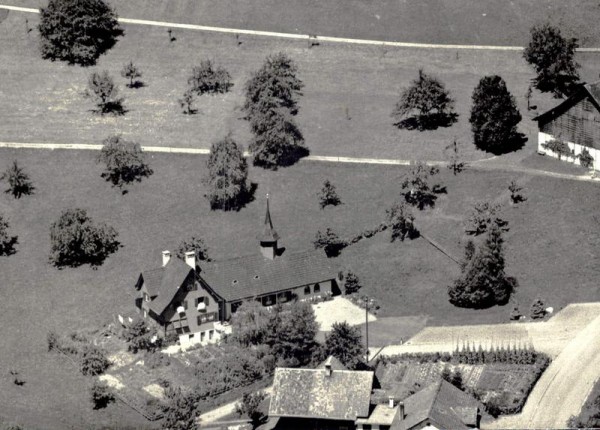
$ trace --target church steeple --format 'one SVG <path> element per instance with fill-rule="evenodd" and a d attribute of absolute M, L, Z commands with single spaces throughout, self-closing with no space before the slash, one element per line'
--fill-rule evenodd
<path fill-rule="evenodd" d="M 270 259 L 274 259 L 277 253 L 277 242 L 280 238 L 278 234 L 274 228 L 271 217 L 269 205 L 269 196 L 267 193 L 266 198 L 266 211 L 265 215 L 263 231 L 259 236 L 261 252 L 265 257 Z"/>

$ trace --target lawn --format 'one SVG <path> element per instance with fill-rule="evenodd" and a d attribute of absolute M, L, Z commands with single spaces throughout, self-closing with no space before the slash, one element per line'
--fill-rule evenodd
<path fill-rule="evenodd" d="M 530 118 L 534 112 L 526 113 L 524 95 L 533 74 L 518 52 L 456 52 L 340 45 L 325 45 L 309 50 L 305 43 L 275 39 L 253 38 L 238 46 L 232 36 L 189 31 L 177 33 L 177 42 L 169 43 L 165 28 L 126 25 L 126 36 L 93 68 L 83 68 L 42 60 L 39 55 L 36 29 L 26 36 L 24 18 L 28 17 L 30 27 L 36 23 L 37 15 L 11 12 L 0 25 L 0 90 L 3 100 L 0 111 L 3 123 L 0 140 L 26 142 L 98 143 L 111 134 L 120 133 L 145 145 L 210 148 L 211 143 L 230 132 L 240 144 L 247 146 L 251 136 L 241 109 L 244 84 L 268 54 L 284 50 L 298 63 L 300 78 L 306 83 L 297 120 L 312 154 L 392 158 L 444 160 L 446 156 L 444 149 L 455 138 L 464 143 L 462 150 L 465 159 L 481 159 L 489 156 L 472 146 L 468 121 L 472 90 L 483 75 L 497 73 L 505 78 L 525 117 Z M 451 127 L 425 132 L 397 130 L 390 115 L 401 90 L 415 78 L 420 67 L 441 79 L 455 98 L 459 121 Z M 231 92 L 223 95 L 201 97 L 197 104 L 198 115 L 184 115 L 177 101 L 184 92 L 191 67 L 208 57 L 232 72 L 234 85 Z M 92 104 L 82 96 L 90 72 L 107 69 L 118 83 L 128 111 L 123 117 L 97 116 L 91 112 Z M 135 90 L 127 88 L 119 70 L 132 59 L 144 73 L 145 87 Z M 598 55 L 581 54 L 579 60 L 584 66 L 582 73 L 584 79 L 595 79 L 600 63 Z M 534 123 L 525 118 L 520 129 L 530 138 L 527 147 L 517 153 L 518 158 L 533 152 L 536 145 Z M 532 102 L 542 108 L 557 103 L 536 93 Z"/>
<path fill-rule="evenodd" d="M 97 413 L 91 410 L 87 390 L 88 380 L 76 374 L 72 367 L 46 352 L 46 334 L 51 328 L 61 333 L 84 327 L 96 328 L 117 313 L 133 310 L 135 280 L 141 270 L 159 265 L 162 249 L 174 249 L 181 240 L 195 233 L 206 239 L 211 257 L 218 259 L 257 252 L 256 236 L 264 215 L 264 193 L 270 193 L 272 219 L 288 252 L 310 249 L 316 231 L 332 225 L 345 238 L 378 224 L 397 196 L 397 183 L 405 170 L 399 167 L 347 165 L 307 162 L 275 172 L 252 168 L 250 178 L 258 184 L 256 199 L 240 212 L 218 213 L 209 211 L 201 179 L 205 173 L 205 156 L 154 155 L 149 160 L 155 174 L 123 195 L 100 178 L 101 167 L 95 163 L 96 152 L 79 151 L 4 150 L 0 150 L 0 170 L 16 158 L 29 171 L 37 189 L 35 195 L 15 200 L 5 194 L 0 195 L 0 212 L 8 218 L 12 232 L 20 238 L 16 255 L 0 258 L 3 280 L 1 288 L 3 339 L 0 345 L 4 376 L 10 363 L 16 363 L 28 384 L 17 388 L 7 377 L 0 380 L 0 404 L 4 404 L 3 413 L 33 427 L 61 428 L 80 427 L 83 421 L 101 427 L 116 421 L 140 426 L 140 418 L 118 405 Z M 548 305 L 558 308 L 569 302 L 597 300 L 598 207 L 597 184 L 522 176 L 528 200 L 518 208 L 507 207 L 504 214 L 511 228 L 506 236 L 507 272 L 521 281 L 515 299 L 527 309 L 534 297 L 542 297 Z M 375 298 L 381 307 L 378 317 L 401 316 L 428 317 L 428 325 L 507 321 L 509 308 L 494 308 L 484 312 L 456 309 L 447 302 L 446 286 L 459 271 L 455 263 L 422 239 L 391 244 L 386 231 L 346 249 L 340 257 L 331 260 L 332 272 L 351 269 L 361 277 L 365 292 Z M 502 199 L 512 173 L 468 171 L 456 178 L 444 169 L 441 179 L 449 191 L 439 199 L 436 208 L 416 215 L 419 228 L 458 258 L 462 253 L 462 219 L 472 202 L 482 199 Z M 84 207 L 96 221 L 109 223 L 117 229 L 123 247 L 95 271 L 87 267 L 59 270 L 48 265 L 49 227 L 64 207 Z M 325 177 L 336 184 L 344 205 L 320 211 L 316 194 Z"/>

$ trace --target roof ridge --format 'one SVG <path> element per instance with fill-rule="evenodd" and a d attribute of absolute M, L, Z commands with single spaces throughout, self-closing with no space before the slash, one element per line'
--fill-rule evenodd
<path fill-rule="evenodd" d="M 434 383 L 438 385 L 437 386 L 435 390 L 435 395 L 434 393 L 433 399 L 427 410 L 427 414 L 428 418 L 430 416 L 434 406 L 436 403 L 442 386 L 444 382 L 447 382 L 443 379 L 441 379 L 436 383 Z"/>
<path fill-rule="evenodd" d="M 206 263 L 211 264 L 225 263 L 237 260 L 254 258 L 259 259 L 264 259 L 263 255 L 259 253 L 252 253 L 254 254 L 249 254 L 233 257 L 223 259 L 213 260 Z M 307 250 L 292 252 L 285 252 L 283 259 L 287 258 L 291 256 L 296 256 L 304 254 L 318 254 L 322 250 L 316 249 L 307 249 Z M 282 260 L 282 256 L 276 259 L 272 261 Z"/>

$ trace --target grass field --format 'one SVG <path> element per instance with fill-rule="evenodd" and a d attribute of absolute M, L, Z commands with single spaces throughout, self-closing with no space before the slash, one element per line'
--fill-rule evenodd
<path fill-rule="evenodd" d="M 383 0 L 329 0 L 325 1 L 305 0 L 227 0 L 216 2 L 192 0 L 111 0 L 121 17 L 138 18 L 218 26 L 355 38 L 417 42 L 458 44 L 463 43 L 502 45 L 522 45 L 526 43 L 529 29 L 533 24 L 547 20 L 560 24 L 569 33 L 578 36 L 584 46 L 594 46 L 600 43 L 600 34 L 595 25 L 595 18 L 600 11 L 598 4 L 592 0 L 572 0 L 568 2 L 549 2 L 542 0 L 516 1 L 509 3 L 486 0 L 455 0 L 450 3 L 440 0 L 413 1 Z M 15 4 L 19 6 L 40 7 L 46 4 L 46 0 L 5 0 L 9 4 Z"/>
<path fill-rule="evenodd" d="M 455 138 L 464 143 L 463 153 L 466 159 L 477 159 L 489 156 L 472 147 L 468 119 L 472 90 L 483 75 L 497 73 L 505 78 L 525 116 L 521 129 L 529 138 L 528 146 L 517 154 L 532 153 L 535 146 L 533 123 L 526 117 L 524 95 L 532 74 L 518 52 L 455 52 L 406 49 L 385 51 L 376 47 L 326 45 L 309 50 L 304 43 L 270 39 L 250 39 L 238 47 L 232 36 L 212 35 L 191 31 L 178 33 L 176 42 L 170 44 L 163 28 L 127 26 L 125 37 L 93 68 L 73 67 L 40 59 L 36 30 L 26 36 L 24 18 L 28 17 L 31 26 L 35 24 L 37 15 L 12 12 L 0 25 L 0 69 L 3 77 L 0 86 L 3 101 L 0 110 L 3 126 L 0 132 L 0 140 L 13 141 L 98 143 L 110 134 L 121 133 L 143 145 L 158 145 L 208 148 L 213 141 L 231 132 L 240 144 L 247 146 L 250 136 L 246 121 L 242 120 L 243 84 L 269 53 L 285 50 L 299 65 L 299 75 L 306 84 L 298 121 L 312 154 L 394 158 L 443 160 L 445 147 Z M 393 126 L 390 114 L 401 90 L 415 78 L 420 67 L 441 78 L 455 99 L 459 120 L 454 126 L 426 132 L 399 130 Z M 212 97 L 204 96 L 198 101 L 199 115 L 183 115 L 177 101 L 184 92 L 191 68 L 205 58 L 211 58 L 228 69 L 233 76 L 234 86 L 231 93 Z M 91 114 L 92 104 L 82 96 L 91 71 L 108 69 L 119 84 L 128 112 L 122 117 L 101 117 Z M 144 71 L 145 87 L 135 90 L 125 88 L 125 79 L 120 77 L 120 68 L 131 59 Z M 594 80 L 600 67 L 600 55 L 581 54 L 582 78 Z M 557 103 L 536 93 L 534 101 L 541 108 Z"/>
<path fill-rule="evenodd" d="M 155 155 L 149 160 L 156 173 L 123 196 L 100 178 L 101 167 L 95 164 L 93 151 L 62 151 L 1 150 L 1 170 L 15 158 L 30 172 L 38 191 L 33 196 L 15 200 L 4 194 L 0 196 L 0 212 L 8 218 L 13 233 L 19 236 L 18 254 L 1 259 L 3 282 L 1 287 L 3 340 L 0 344 L 3 375 L 7 375 L 9 363 L 16 363 L 28 382 L 22 390 L 5 377 L 0 382 L 0 403 L 8 417 L 17 417 L 32 427 L 79 428 L 82 422 L 95 422 L 99 428 L 119 416 L 119 423 L 137 422 L 132 412 L 113 407 L 107 411 L 92 412 L 87 397 L 87 380 L 46 352 L 45 334 L 51 329 L 61 332 L 85 326 L 95 327 L 116 313 L 133 309 L 133 285 L 140 270 L 160 264 L 160 250 L 175 248 L 182 239 L 195 232 L 205 238 L 214 259 L 256 253 L 256 236 L 264 214 L 264 193 L 271 193 L 273 221 L 288 252 L 310 249 L 316 231 L 331 226 L 346 237 L 379 223 L 397 195 L 397 182 L 405 170 L 397 167 L 352 166 L 307 162 L 276 172 L 251 169 L 251 179 L 258 184 L 257 199 L 238 213 L 211 213 L 203 196 L 204 156 Z M 521 285 L 515 299 L 527 309 L 534 297 L 541 297 L 555 309 L 569 302 L 597 300 L 599 292 L 597 284 L 598 210 L 597 188 L 595 184 L 522 176 L 528 199 L 521 207 L 505 209 L 504 216 L 512 226 L 507 236 L 507 271 L 518 278 Z M 392 244 L 386 232 L 347 248 L 340 257 L 331 260 L 332 271 L 351 269 L 364 281 L 364 292 L 376 298 L 382 307 L 380 316 L 427 316 L 430 324 L 470 323 L 507 321 L 509 308 L 495 308 L 482 312 L 456 309 L 447 302 L 446 285 L 458 272 L 457 265 L 422 239 Z M 84 207 L 96 221 L 107 221 L 119 231 L 122 248 L 97 270 L 87 268 L 56 270 L 47 263 L 49 244 L 48 228 L 64 207 Z M 455 178 L 444 170 L 441 178 L 448 188 L 448 195 L 441 197 L 434 210 L 417 214 L 418 227 L 458 258 L 462 253 L 462 219 L 473 201 L 485 198 L 503 200 L 510 173 L 469 171 Z M 321 211 L 315 194 L 326 177 L 336 184 L 344 205 Z M 71 418 L 73 409 L 82 413 Z"/>

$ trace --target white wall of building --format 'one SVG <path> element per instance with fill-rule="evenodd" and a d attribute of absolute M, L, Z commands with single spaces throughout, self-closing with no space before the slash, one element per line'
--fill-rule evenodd
<path fill-rule="evenodd" d="M 566 142 L 571 150 L 573 151 L 574 155 L 570 157 L 562 156 L 561 160 L 570 162 L 577 165 L 580 165 L 580 160 L 576 157 L 581 153 L 584 148 L 586 148 L 594 159 L 593 166 L 595 170 L 600 170 L 600 150 L 594 148 L 588 147 L 570 142 Z M 538 152 L 558 159 L 558 154 L 543 147 L 542 145 L 556 138 L 548 133 L 538 132 Z"/>

